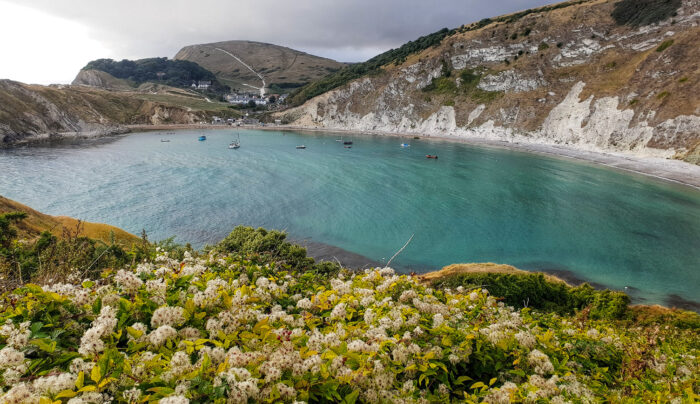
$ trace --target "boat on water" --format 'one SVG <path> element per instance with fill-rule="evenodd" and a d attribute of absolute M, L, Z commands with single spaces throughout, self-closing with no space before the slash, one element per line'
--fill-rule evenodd
<path fill-rule="evenodd" d="M 206 140 L 206 136 L 204 135 L 198 137 L 198 141 L 204 141 Z"/>
<path fill-rule="evenodd" d="M 438 156 L 436 155 L 426 155 L 426 158 L 431 159 L 438 159 Z"/>
<path fill-rule="evenodd" d="M 166 139 L 161 139 L 160 142 L 170 142 L 170 140 Z"/>
<path fill-rule="evenodd" d="M 401 147 L 410 147 L 410 144 L 404 143 L 403 144 L 402 142 Z"/>
<path fill-rule="evenodd" d="M 304 145 L 299 145 L 295 147 L 297 148 L 295 149 L 306 149 L 306 146 Z"/>
<path fill-rule="evenodd" d="M 240 137 L 239 134 L 237 140 L 232 141 L 229 145 L 228 148 L 231 149 L 236 149 L 240 148 Z"/>
<path fill-rule="evenodd" d="M 335 140 L 337 142 L 343 142 L 343 140 L 342 135 L 341 137 Z"/>
<path fill-rule="evenodd" d="M 354 143 L 351 141 L 344 141 L 343 144 L 346 145 L 351 145 Z"/>
<path fill-rule="evenodd" d="M 344 148 L 348 149 L 352 148 L 352 146 L 346 145 L 345 144 Z"/>

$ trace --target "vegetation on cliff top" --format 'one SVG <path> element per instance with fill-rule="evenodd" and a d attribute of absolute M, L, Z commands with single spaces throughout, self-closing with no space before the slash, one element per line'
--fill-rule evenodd
<path fill-rule="evenodd" d="M 437 46 L 447 37 L 459 32 L 461 33 L 480 29 L 493 23 L 501 22 L 506 23 L 512 23 L 530 14 L 546 12 L 583 3 L 589 0 L 576 0 L 538 8 L 525 10 L 520 12 L 499 17 L 483 19 L 473 24 L 465 25 L 455 29 L 444 28 L 433 33 L 420 37 L 414 41 L 410 41 L 396 49 L 391 49 L 370 59 L 365 62 L 349 65 L 327 76 L 305 86 L 292 93 L 289 99 L 290 105 L 300 105 L 309 99 L 346 84 L 355 79 L 368 75 L 378 74 L 383 66 L 391 64 L 398 65 L 404 63 L 410 55 L 419 53 L 429 48 Z"/>
<path fill-rule="evenodd" d="M 353 64 L 343 68 L 338 71 L 308 85 L 301 88 L 290 96 L 290 103 L 294 105 L 299 105 L 309 99 L 343 85 L 357 78 L 363 77 L 368 74 L 374 74 L 379 72 L 382 66 L 392 63 L 399 64 L 403 63 L 409 55 L 417 53 L 430 47 L 439 45 L 442 40 L 447 36 L 455 32 L 454 30 L 450 30 L 444 28 L 436 32 L 419 38 L 414 41 L 410 41 L 398 48 L 390 50 L 374 57 L 365 62 Z"/>
<path fill-rule="evenodd" d="M 160 83 L 176 87 L 189 87 L 195 81 L 212 81 L 213 90 L 222 91 L 226 89 L 218 82 L 216 76 L 196 63 L 184 60 L 173 60 L 164 57 L 160 58 L 151 58 L 135 60 L 125 60 L 117 61 L 110 59 L 98 59 L 90 62 L 81 70 L 96 70 L 103 71 L 117 78 L 128 80 L 138 85 L 148 82 Z"/>
<path fill-rule="evenodd" d="M 676 15 L 676 13 L 682 4 L 682 0 L 621 0 L 615 4 L 612 16 L 618 25 L 622 25 L 641 26 L 659 22 Z"/>
<path fill-rule="evenodd" d="M 530 308 L 515 310 L 481 287 L 431 287 L 415 277 L 399 275 L 389 268 L 354 271 L 319 266 L 300 249 L 285 242 L 283 233 L 237 227 L 222 243 L 200 254 L 170 243 L 148 249 L 144 261 L 118 269 L 106 269 L 96 278 L 40 286 L 30 283 L 2 296 L 0 307 L 0 382 L 1 402 L 82 403 L 123 402 L 199 403 L 294 402 L 557 402 L 588 402 L 691 401 L 698 398 L 699 373 L 697 328 L 660 325 L 657 316 L 646 325 L 609 318 L 594 319 L 586 308 L 568 316 Z"/>

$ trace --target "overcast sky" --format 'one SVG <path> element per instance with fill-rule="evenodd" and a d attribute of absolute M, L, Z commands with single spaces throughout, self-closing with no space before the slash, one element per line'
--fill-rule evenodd
<path fill-rule="evenodd" d="M 421 36 L 445 27 L 452 28 L 488 17 L 548 4 L 555 0 L 253 0 L 247 1 L 223 0 L 0 0 L 0 77 L 31 83 L 68 83 L 88 61 L 99 58 L 128 59 L 162 56 L 172 57 L 184 45 L 239 39 L 273 43 L 346 62 L 359 62 Z"/>

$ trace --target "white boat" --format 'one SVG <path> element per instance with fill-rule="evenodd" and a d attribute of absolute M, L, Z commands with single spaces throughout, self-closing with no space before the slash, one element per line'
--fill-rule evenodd
<path fill-rule="evenodd" d="M 228 147 L 230 149 L 236 149 L 240 148 L 240 137 L 238 134 L 238 139 L 230 143 Z"/>
<path fill-rule="evenodd" d="M 304 145 L 299 145 L 295 147 L 297 148 L 295 149 L 306 149 L 306 146 Z"/>
<path fill-rule="evenodd" d="M 164 142 L 170 142 L 170 140 L 166 139 L 162 139 L 159 141 Z"/>

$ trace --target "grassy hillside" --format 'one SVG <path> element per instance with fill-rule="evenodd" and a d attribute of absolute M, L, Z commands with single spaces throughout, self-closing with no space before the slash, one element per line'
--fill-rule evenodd
<path fill-rule="evenodd" d="M 7 80 L 0 80 L 0 147 L 20 143 L 28 139 L 46 139 L 53 135 L 71 133 L 80 136 L 95 136 L 113 133 L 122 133 L 126 130 L 122 125 L 141 124 L 187 124 L 209 121 L 212 115 L 227 117 L 237 117 L 241 114 L 229 108 L 230 104 L 212 99 L 192 91 L 159 84 L 146 83 L 137 88 L 113 90 L 84 86 L 50 86 L 28 85 Z"/>
<path fill-rule="evenodd" d="M 344 64 L 325 58 L 315 56 L 285 47 L 264 43 L 248 41 L 226 41 L 224 42 L 186 46 L 176 54 L 175 59 L 194 62 L 213 72 L 221 82 L 237 90 L 251 91 L 252 89 L 244 84 L 260 87 L 261 82 L 260 78 L 239 62 L 229 55 L 217 49 L 222 49 L 233 54 L 263 76 L 270 91 L 277 92 L 287 92 L 294 88 L 301 86 L 325 76 L 341 68 Z"/>
<path fill-rule="evenodd" d="M 120 270 L 108 269 L 94 281 L 40 286 L 31 284 L 18 288 L 0 299 L 0 349 L 3 371 L 0 381 L 0 400 L 8 402 L 144 402 L 176 403 L 319 402 L 358 403 L 507 402 L 693 402 L 699 398 L 700 353 L 698 315 L 675 311 L 636 310 L 636 316 L 621 318 L 614 314 L 594 319 L 587 308 L 563 315 L 536 309 L 512 309 L 484 288 L 426 286 L 417 278 L 378 268 L 357 272 L 342 270 L 333 264 L 320 266 L 304 256 L 304 250 L 286 243 L 283 233 L 237 227 L 231 235 L 207 252 L 199 253 L 176 248 L 152 249 L 147 260 Z"/>
<path fill-rule="evenodd" d="M 19 238 L 33 239 L 40 236 L 44 231 L 48 231 L 55 236 L 62 237 L 66 231 L 73 232 L 80 228 L 81 234 L 92 239 L 99 240 L 106 243 L 114 242 L 123 247 L 131 247 L 132 244 L 140 241 L 140 238 L 119 228 L 106 224 L 88 222 L 65 216 L 53 216 L 44 214 L 18 202 L 0 196 L 0 215 L 12 212 L 21 212 L 26 213 L 27 217 L 16 224 Z"/>

